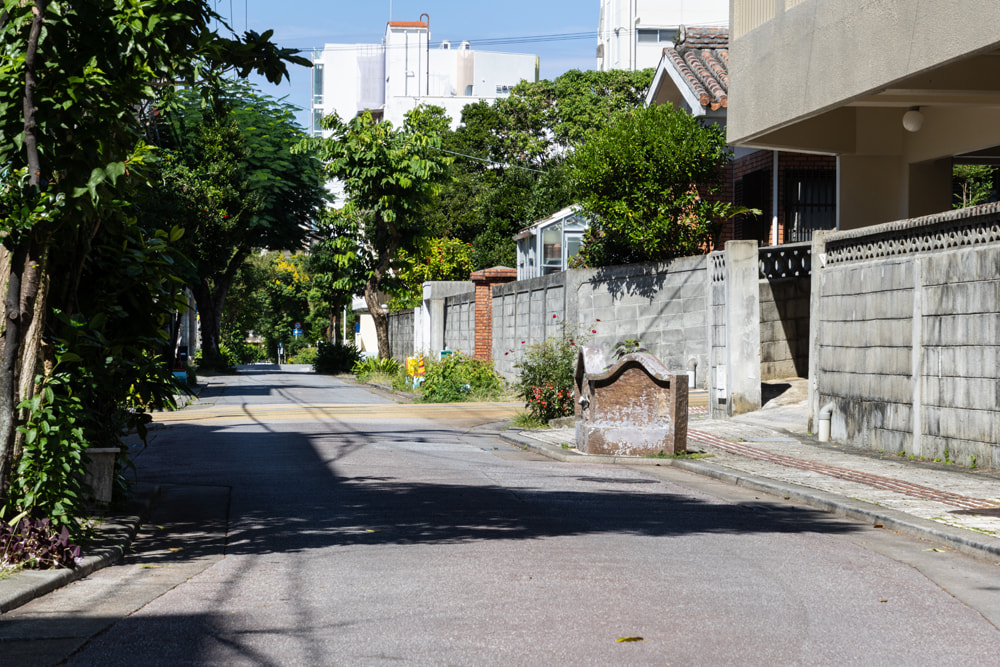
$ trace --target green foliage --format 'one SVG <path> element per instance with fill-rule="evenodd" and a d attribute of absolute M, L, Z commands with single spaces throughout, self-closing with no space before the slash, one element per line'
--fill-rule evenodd
<path fill-rule="evenodd" d="M 293 107 L 262 94 L 243 82 L 230 82 L 212 91 L 211 103 L 207 105 L 197 91 L 182 92 L 166 114 L 171 153 L 164 179 L 164 196 L 172 199 L 176 222 L 187 230 L 185 251 L 194 261 L 197 270 L 188 278 L 201 315 L 205 363 L 210 363 L 224 332 L 223 310 L 229 290 L 239 272 L 244 271 L 244 261 L 255 248 L 294 249 L 303 245 L 306 232 L 327 199 L 321 165 L 307 151 L 293 150 L 306 136 L 295 123 Z M 267 347 L 271 351 L 282 338 L 270 337 Z M 294 319 L 302 318 L 306 313 L 304 306 Z M 230 329 L 228 337 L 232 341 L 234 332 Z"/>
<path fill-rule="evenodd" d="M 472 272 L 471 245 L 456 239 L 442 238 L 431 239 L 416 253 L 400 251 L 400 262 L 402 267 L 399 271 L 400 289 L 390 302 L 390 311 L 394 312 L 411 308 L 419 307 L 423 299 L 423 283 L 429 281 L 468 280 Z"/>
<path fill-rule="evenodd" d="M 219 81 L 227 70 L 256 71 L 275 83 L 287 74 L 286 63 L 309 64 L 306 60 L 270 43 L 271 33 L 248 32 L 241 38 L 219 36 L 228 26 L 201 0 L 50 0 L 46 2 L 3 1 L 0 11 L 0 233 L 6 250 L 0 280 L 2 291 L 20 290 L 22 314 L 0 329 L 0 346 L 11 363 L 0 375 L 0 498 L 10 508 L 32 510 L 72 529 L 83 508 L 79 489 L 80 453 L 93 446 L 118 446 L 121 433 L 134 425 L 143 437 L 150 407 L 169 407 L 177 387 L 160 353 L 166 346 L 165 329 L 179 305 L 179 280 L 189 267 L 176 249 L 183 232 L 148 185 L 157 182 L 154 154 L 147 143 L 157 139 L 155 116 L 182 85 Z M 39 361 L 45 361 L 45 378 L 33 387 Z M 23 415 L 14 414 L 19 401 Z"/>
<path fill-rule="evenodd" d="M 289 364 L 299 364 L 314 365 L 318 357 L 318 351 L 316 347 L 304 347 L 289 357 Z"/>
<path fill-rule="evenodd" d="M 503 379 L 496 373 L 491 362 L 471 358 L 455 352 L 438 362 L 427 362 L 424 380 L 420 386 L 422 391 L 421 401 L 431 403 L 437 403 L 473 400 L 494 400 L 502 394 L 504 387 Z"/>
<path fill-rule="evenodd" d="M 360 359 L 353 364 L 351 371 L 359 380 L 364 381 L 368 376 L 377 374 L 384 375 L 397 375 L 400 371 L 400 366 L 399 362 L 392 358 L 386 358 L 368 357 L 364 359 Z"/>
<path fill-rule="evenodd" d="M 334 285 L 343 289 L 361 284 L 375 325 L 381 357 L 388 356 L 388 319 L 382 311 L 379 292 L 392 290 L 395 271 L 400 269 L 400 252 L 414 253 L 429 232 L 422 214 L 446 177 L 451 158 L 441 152 L 441 135 L 449 122 L 438 107 L 419 107 L 407 114 L 405 123 L 398 130 L 388 122 L 375 122 L 368 112 L 345 123 L 335 115 L 323 119 L 323 127 L 331 131 L 330 138 L 304 140 L 299 149 L 314 152 L 324 162 L 327 177 L 342 181 L 347 202 L 342 212 L 328 215 L 324 229 L 328 234 L 325 245 L 335 256 L 332 264 L 337 267 L 339 276 Z"/>
<path fill-rule="evenodd" d="M 12 506 L 31 515 L 49 518 L 56 527 L 65 527 L 75 534 L 79 533 L 80 527 L 75 518 L 83 515 L 87 504 L 87 493 L 80 473 L 87 446 L 82 425 L 86 418 L 86 408 L 78 397 L 72 394 L 69 376 L 61 373 L 50 376 L 37 395 L 17 406 L 28 413 L 28 417 L 18 431 L 25 436 L 22 454 L 15 471 L 11 492 Z"/>
<path fill-rule="evenodd" d="M 516 386 L 517 393 L 525 400 L 528 413 L 532 418 L 545 423 L 549 420 L 574 414 L 574 374 L 578 351 L 577 340 L 565 329 L 561 335 L 530 346 L 516 365 L 519 370 L 519 377 Z"/>
<path fill-rule="evenodd" d="M 492 103 L 480 102 L 464 107 L 460 127 L 443 135 L 443 148 L 466 157 L 457 157 L 451 168 L 451 178 L 425 215 L 426 223 L 437 235 L 456 238 L 471 244 L 474 270 L 500 265 L 515 266 L 515 234 L 526 226 L 574 202 L 574 194 L 566 174 L 565 158 L 570 148 L 581 145 L 596 130 L 606 125 L 615 113 L 641 106 L 653 74 L 652 70 L 599 72 L 572 70 L 551 81 L 522 82 L 507 96 Z"/>
<path fill-rule="evenodd" d="M 628 338 L 616 343 L 612 350 L 612 357 L 617 360 L 627 355 L 645 352 L 648 352 L 641 340 Z"/>
<path fill-rule="evenodd" d="M 955 164 L 953 168 L 954 196 L 953 208 L 965 208 L 996 200 L 997 194 L 997 168 L 987 165 Z"/>
<path fill-rule="evenodd" d="M 331 374 L 337 374 L 349 372 L 360 359 L 360 354 L 352 343 L 331 343 L 324 341 L 320 341 L 317 347 L 317 355 L 313 365 L 314 371 L 318 373 Z"/>
<path fill-rule="evenodd" d="M 583 209 L 591 217 L 592 223 L 579 256 L 583 264 L 590 267 L 663 260 L 677 256 L 701 253 L 710 248 L 720 219 L 740 211 L 730 204 L 712 201 L 708 198 L 717 191 L 720 169 L 728 158 L 724 132 L 717 126 L 704 126 L 689 114 L 667 105 L 659 105 L 620 114 L 606 127 L 596 132 L 571 157 L 573 185 Z"/>

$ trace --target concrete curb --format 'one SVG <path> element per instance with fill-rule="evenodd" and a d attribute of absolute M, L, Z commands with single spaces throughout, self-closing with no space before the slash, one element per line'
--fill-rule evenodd
<path fill-rule="evenodd" d="M 23 570 L 0 582 L 0 614 L 8 612 L 56 589 L 83 578 L 98 570 L 118 562 L 131 544 L 159 491 L 158 487 L 150 493 L 132 500 L 126 513 L 115 515 L 99 525 L 95 541 L 86 550 L 87 555 L 74 569 L 36 570 Z"/>
<path fill-rule="evenodd" d="M 976 533 L 912 516 L 904 512 L 889 509 L 812 488 L 779 481 L 727 468 L 701 460 L 665 458 L 661 459 L 602 456 L 588 456 L 559 448 L 510 431 L 499 433 L 501 439 L 562 462 L 586 462 L 635 466 L 668 465 L 727 483 L 781 498 L 850 519 L 882 527 L 902 534 L 937 543 L 961 553 L 995 562 L 1000 556 L 1000 542 L 981 539 Z"/>

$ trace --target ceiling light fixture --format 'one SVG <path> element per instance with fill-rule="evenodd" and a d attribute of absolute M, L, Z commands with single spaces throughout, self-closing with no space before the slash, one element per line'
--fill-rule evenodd
<path fill-rule="evenodd" d="M 910 132 L 916 132 L 920 130 L 924 121 L 924 117 L 920 110 L 920 107 L 912 107 L 907 111 L 905 112 L 902 118 L 903 127 Z"/>

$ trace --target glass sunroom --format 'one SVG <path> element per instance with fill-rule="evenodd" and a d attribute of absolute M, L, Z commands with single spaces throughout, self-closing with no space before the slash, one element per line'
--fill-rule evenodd
<path fill-rule="evenodd" d="M 580 215 L 578 207 L 572 206 L 563 209 L 523 230 L 514 237 L 517 244 L 517 265 L 518 281 L 567 270 L 570 259 L 579 252 L 588 223 L 584 217 Z"/>

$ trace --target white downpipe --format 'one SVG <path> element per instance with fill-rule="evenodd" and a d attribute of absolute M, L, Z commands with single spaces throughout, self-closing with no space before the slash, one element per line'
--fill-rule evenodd
<path fill-rule="evenodd" d="M 833 411 L 836 405 L 831 401 L 824 405 L 819 412 L 819 442 L 829 442 L 831 433 L 831 420 Z"/>

